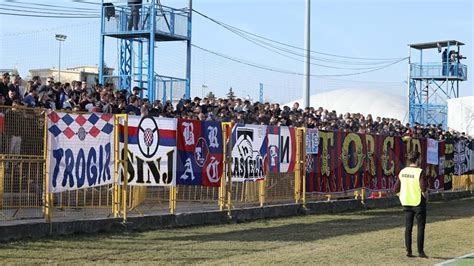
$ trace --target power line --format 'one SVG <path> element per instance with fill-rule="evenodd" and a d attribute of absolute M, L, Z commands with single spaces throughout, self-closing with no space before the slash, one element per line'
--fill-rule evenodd
<path fill-rule="evenodd" d="M 383 84 L 402 84 L 405 82 L 401 81 L 369 81 L 363 80 L 365 81 L 357 80 L 344 79 L 325 77 L 320 77 L 321 79 L 338 81 L 345 82 L 358 83 L 362 83 Z"/>
<path fill-rule="evenodd" d="M 274 50 L 267 47 L 271 47 L 278 50 L 304 58 L 306 57 L 305 55 L 285 48 L 282 48 L 273 44 L 254 38 L 244 35 L 233 29 L 228 29 L 228 30 L 253 43 L 264 48 L 270 50 Z M 311 59 L 328 63 L 340 64 L 351 65 L 371 65 L 374 67 L 386 64 L 395 61 L 393 60 L 388 61 L 372 62 L 356 62 L 336 60 L 325 58 L 310 56 Z M 311 63 L 311 64 L 316 65 L 337 69 L 347 69 L 351 70 L 364 69 L 368 68 L 348 68 L 346 67 L 342 68 Z M 300 60 L 303 62 L 305 60 Z M 281 55 L 281 53 L 277 53 Z M 287 55 L 282 55 L 285 56 Z M 371 68 L 373 67 L 368 67 Z"/>
<path fill-rule="evenodd" d="M 28 6 L 25 8 L 30 8 L 34 10 L 35 11 L 39 10 L 46 11 L 51 11 L 70 12 L 75 12 L 75 14 L 76 14 L 83 12 L 87 12 L 81 14 L 100 14 L 100 12 L 92 11 L 93 10 L 89 11 L 80 10 L 72 8 L 68 8 L 48 7 L 38 7 Z M 2 4 L 3 7 L 9 7 L 18 8 L 22 8 L 22 12 L 24 7 L 24 6 L 13 5 L 9 4 Z"/>
<path fill-rule="evenodd" d="M 13 0 L 6 0 L 5 2 L 17 4 L 24 5 L 42 6 L 45 7 L 53 7 L 67 9 L 74 9 L 86 11 L 97 11 L 97 9 L 86 8 L 76 7 L 67 7 L 55 5 L 46 4 L 34 3 L 28 2 L 24 2 Z"/>
<path fill-rule="evenodd" d="M 280 47 L 262 40 L 246 35 L 236 30 L 225 25 L 220 25 L 235 34 L 239 36 L 256 45 L 280 55 L 289 58 L 302 62 L 302 59 L 297 59 L 291 56 L 275 51 L 275 49 L 287 53 L 305 58 L 305 55 L 301 54 L 289 49 Z M 372 67 L 362 68 L 337 67 L 311 63 L 313 65 L 317 65 L 323 67 L 335 69 L 359 70 L 376 68 L 382 65 L 393 62 L 393 60 L 387 61 L 373 62 L 375 61 L 369 62 L 357 62 L 343 61 L 324 58 L 320 58 L 312 56 L 309 58 L 319 61 L 323 61 L 329 63 L 343 64 L 352 65 L 372 65 Z"/>
<path fill-rule="evenodd" d="M 280 55 L 291 59 L 300 62 L 306 62 L 302 59 L 299 59 L 281 52 L 275 51 L 275 49 L 299 56 L 304 57 L 304 55 L 299 54 L 287 49 L 280 48 L 270 44 L 267 44 L 266 42 L 262 42 L 266 44 L 271 47 L 264 46 L 266 45 L 260 43 L 259 41 L 247 36 L 241 34 L 231 29 L 228 29 L 231 31 L 245 39 L 255 44 L 256 45 L 268 50 Z M 379 66 L 363 67 L 356 68 L 352 67 L 342 67 L 330 66 L 312 62 L 309 64 L 321 67 L 333 69 L 350 70 L 363 70 L 374 69 L 379 67 L 383 64 L 384 65 L 391 62 L 387 62 L 377 63 L 375 64 Z"/>
<path fill-rule="evenodd" d="M 95 14 L 80 14 L 73 12 L 54 12 L 53 15 L 57 15 L 74 16 L 92 16 Z M 34 11 L 30 10 L 20 9 L 10 8 L 6 8 L 0 7 L 0 10 L 9 11 L 19 12 L 28 13 L 34 13 Z M 97 15 L 96 13 L 95 15 Z"/>
<path fill-rule="evenodd" d="M 303 73 L 285 70 L 279 69 L 271 66 L 263 65 L 253 62 L 248 61 L 243 59 L 237 58 L 223 54 L 213 51 L 207 49 L 194 44 L 191 45 L 196 48 L 211 54 L 233 61 L 242 64 L 256 68 L 279 73 L 294 75 L 303 76 L 307 76 Z M 407 57 L 403 58 L 383 66 L 374 69 L 352 73 L 337 74 L 317 75 L 309 75 L 312 77 L 337 77 L 350 76 L 359 75 L 367 73 L 373 72 L 384 69 L 403 61 L 409 58 Z"/>
<path fill-rule="evenodd" d="M 295 46 L 285 43 L 268 38 L 263 36 L 252 33 L 225 23 L 212 18 L 194 9 L 192 11 L 205 18 L 227 29 L 230 28 L 258 38 L 279 44 L 285 46 L 300 50 L 305 51 L 305 49 L 300 47 Z M 397 60 L 401 58 L 371 58 L 359 57 L 345 56 L 328 53 L 320 52 L 312 50 L 309 51 L 312 53 L 340 58 L 351 59 L 361 60 L 374 61 L 388 61 Z"/>
<path fill-rule="evenodd" d="M 72 18 L 70 19 L 79 18 L 87 19 L 96 18 L 100 18 L 100 16 L 64 16 L 46 15 L 40 15 L 26 14 L 12 13 L 0 12 L 1 15 L 15 16 L 28 17 L 48 18 Z"/>
<path fill-rule="evenodd" d="M 8 37 L 26 35 L 39 33 L 46 32 L 51 32 L 60 29 L 76 27 L 82 27 L 86 25 L 94 25 L 98 26 L 97 22 L 90 22 L 86 23 L 74 24 L 58 26 L 57 27 L 45 28 L 37 30 L 31 31 L 17 32 L 4 34 L 0 34 L 0 39 L 4 37 Z"/>

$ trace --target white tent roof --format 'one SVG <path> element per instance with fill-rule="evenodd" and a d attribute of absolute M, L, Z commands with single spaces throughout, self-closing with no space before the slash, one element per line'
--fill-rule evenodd
<path fill-rule="evenodd" d="M 374 118 L 378 116 L 382 117 L 395 118 L 405 123 L 408 121 L 408 106 L 407 99 L 404 97 L 376 90 L 364 89 L 339 89 L 315 94 L 310 96 L 310 106 L 317 108 L 322 107 L 330 111 L 335 110 L 338 114 L 347 112 L 352 113 L 371 114 Z M 302 107 L 302 99 L 283 104 L 291 107 L 295 102 L 299 102 Z"/>
<path fill-rule="evenodd" d="M 454 99 L 450 99 L 446 102 L 448 102 L 448 128 L 450 128 L 460 132 L 464 132 L 470 136 L 474 136 L 474 96 L 468 96 L 466 97 L 462 97 Z"/>

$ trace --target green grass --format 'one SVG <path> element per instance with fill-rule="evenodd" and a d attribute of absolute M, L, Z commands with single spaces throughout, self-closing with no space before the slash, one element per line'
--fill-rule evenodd
<path fill-rule="evenodd" d="M 425 245 L 429 259 L 405 258 L 403 233 L 404 229 L 401 208 L 397 208 L 331 215 L 318 215 L 260 221 L 251 223 L 163 230 L 140 233 L 81 235 L 34 241 L 23 241 L 0 245 L 0 264 L 21 264 L 44 263 L 75 264 L 93 263 L 162 264 L 300 264 L 346 265 L 350 264 L 431 265 L 458 256 L 474 252 L 474 197 L 456 201 L 429 203 Z M 412 244 L 416 251 L 416 243 Z"/>
<path fill-rule="evenodd" d="M 471 256 L 463 258 L 461 258 L 453 262 L 447 264 L 445 265 L 454 266 L 470 266 L 474 265 L 474 255 L 471 255 Z"/>

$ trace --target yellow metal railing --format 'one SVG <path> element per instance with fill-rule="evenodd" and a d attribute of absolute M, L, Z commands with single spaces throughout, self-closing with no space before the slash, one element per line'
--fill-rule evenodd
<path fill-rule="evenodd" d="M 49 193 L 49 181 L 48 134 L 47 113 L 40 109 L 0 107 L 0 219 L 43 218 L 50 222 L 59 216 L 80 219 L 84 217 L 101 217 L 111 215 L 116 218 L 122 218 L 125 223 L 129 214 L 141 215 L 147 212 L 175 213 L 179 210 L 187 211 L 206 210 L 215 210 L 226 211 L 229 217 L 233 209 L 248 206 L 263 206 L 270 203 L 306 203 L 305 161 L 306 157 L 305 148 L 306 128 L 296 128 L 296 159 L 294 172 L 276 174 L 267 172 L 266 180 L 242 183 L 232 182 L 231 175 L 232 160 L 230 155 L 232 123 L 222 123 L 223 139 L 223 171 L 221 177 L 220 187 L 188 186 L 158 187 L 129 187 L 127 183 L 128 179 L 128 165 L 126 157 L 121 154 L 128 154 L 128 115 L 124 114 L 115 115 L 114 126 L 117 129 L 123 124 L 124 143 L 120 143 L 120 130 L 115 130 L 114 143 L 114 155 L 115 161 L 114 184 L 58 193 Z M 453 176 L 453 190 L 473 190 L 474 175 Z M 365 189 L 360 189 L 344 197 L 353 197 L 362 201 L 367 197 Z M 120 176 L 119 171 L 123 171 L 123 180 L 119 180 Z M 331 194 L 327 199 L 334 199 Z M 319 199 L 325 199 L 324 195 Z"/>

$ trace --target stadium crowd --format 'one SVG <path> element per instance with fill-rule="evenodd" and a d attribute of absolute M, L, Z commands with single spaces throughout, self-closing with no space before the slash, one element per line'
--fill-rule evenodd
<path fill-rule="evenodd" d="M 423 125 L 417 124 L 411 126 L 393 118 L 374 117 L 370 114 L 351 113 L 339 114 L 335 110 L 330 111 L 321 107 L 317 108 L 312 107 L 302 109 L 297 102 L 292 107 L 286 106 L 281 106 L 277 103 L 260 103 L 233 97 L 223 99 L 211 97 L 207 98 L 181 99 L 174 107 L 171 101 L 162 102 L 160 99 L 150 103 L 146 98 L 140 98 L 141 87 L 133 87 L 131 95 L 125 90 L 117 90 L 114 84 L 108 83 L 103 86 L 99 84 L 91 86 L 85 82 L 60 83 L 55 81 L 51 78 L 47 78 L 46 84 L 41 84 L 41 78 L 36 76 L 22 84 L 26 84 L 24 94 L 20 92 L 21 76 L 4 73 L 0 85 L 0 105 L 15 106 L 22 105 L 27 107 L 105 113 L 126 113 L 136 115 L 145 115 L 239 123 L 316 128 L 321 130 L 340 131 L 359 133 L 370 133 L 397 136 L 428 137 L 441 140 L 449 138 L 469 138 L 464 133 L 443 130 L 441 125 Z"/>

